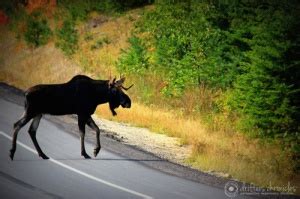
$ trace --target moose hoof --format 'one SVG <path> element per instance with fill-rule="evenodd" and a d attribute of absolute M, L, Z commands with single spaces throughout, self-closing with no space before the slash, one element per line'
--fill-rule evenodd
<path fill-rule="evenodd" d="M 95 148 L 94 151 L 94 156 L 95 158 L 98 154 L 101 148 L 99 147 L 100 148 Z"/>
<path fill-rule="evenodd" d="M 86 153 L 81 155 L 86 159 L 91 159 L 91 157 L 87 154 Z"/>
<path fill-rule="evenodd" d="M 42 155 L 38 155 L 44 159 L 49 159 L 49 157 L 44 154 L 40 154 Z"/>
<path fill-rule="evenodd" d="M 13 160 L 15 151 L 14 150 L 10 150 L 10 152 L 9 156 L 11 160 Z"/>

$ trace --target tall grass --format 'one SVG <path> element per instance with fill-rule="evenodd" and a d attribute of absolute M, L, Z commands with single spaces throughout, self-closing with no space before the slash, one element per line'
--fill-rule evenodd
<path fill-rule="evenodd" d="M 211 131 L 209 127 L 204 124 L 201 119 L 188 117 L 175 110 L 165 110 L 160 107 L 151 106 L 151 107 L 138 103 L 133 103 L 131 110 L 123 109 L 118 110 L 118 116 L 114 118 L 111 114 L 108 107 L 104 106 L 100 106 L 97 110 L 96 114 L 108 119 L 121 122 L 127 122 L 139 126 L 148 128 L 155 132 L 164 133 L 170 136 L 178 137 L 182 139 L 182 145 L 187 144 L 192 146 L 192 152 L 191 157 L 186 161 L 194 167 L 206 171 L 214 170 L 220 172 L 228 173 L 233 177 L 245 181 L 254 183 L 263 186 L 268 186 L 270 182 L 280 185 L 284 185 L 289 181 L 296 183 L 297 178 L 293 174 L 293 167 L 290 163 L 289 154 L 283 154 L 278 143 L 263 143 L 258 140 L 254 140 L 233 132 L 229 133 L 224 131 Z"/>

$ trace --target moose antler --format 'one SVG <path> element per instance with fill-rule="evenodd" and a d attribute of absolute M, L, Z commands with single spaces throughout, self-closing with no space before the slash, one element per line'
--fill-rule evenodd
<path fill-rule="evenodd" d="M 134 84 L 132 84 L 132 85 L 126 88 L 127 87 L 121 86 L 122 89 L 126 90 L 126 91 L 130 89 Z"/>
<path fill-rule="evenodd" d="M 132 86 L 127 87 L 127 88 L 123 86 L 123 82 L 124 83 L 126 78 L 123 76 L 123 78 L 120 74 L 120 79 L 118 80 L 117 81 L 115 77 L 113 81 L 110 80 L 110 84 L 113 85 L 118 88 L 121 88 L 127 91 L 128 90 L 135 84 L 130 85 Z"/>

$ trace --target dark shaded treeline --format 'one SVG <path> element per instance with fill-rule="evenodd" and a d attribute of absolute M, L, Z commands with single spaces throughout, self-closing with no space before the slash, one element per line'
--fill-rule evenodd
<path fill-rule="evenodd" d="M 212 90 L 222 90 L 222 95 L 215 102 L 211 109 L 211 114 L 226 112 L 234 119 L 235 128 L 252 136 L 283 141 L 283 149 L 293 151 L 295 161 L 299 160 L 300 148 L 300 136 L 299 132 L 300 116 L 300 80 L 299 19 L 300 3 L 296 1 L 258 0 L 250 1 L 246 0 L 240 1 L 166 1 L 158 1 L 154 10 L 145 13 L 142 19 L 137 25 L 136 31 L 130 40 L 131 46 L 120 58 L 119 69 L 129 73 L 138 72 L 142 75 L 156 71 L 161 71 L 168 79 L 162 91 L 163 95 L 179 98 L 183 95 L 187 88 L 205 86 Z M 150 37 L 145 40 L 139 33 L 150 33 Z"/>

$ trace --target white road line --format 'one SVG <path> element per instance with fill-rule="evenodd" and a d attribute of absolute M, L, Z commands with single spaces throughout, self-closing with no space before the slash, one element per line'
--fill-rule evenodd
<path fill-rule="evenodd" d="M 140 197 L 148 199 L 152 199 L 152 197 L 135 191 L 125 188 L 104 180 L 96 177 L 84 172 L 67 165 L 61 162 L 49 157 L 50 159 L 48 160 L 64 168 L 74 172 L 92 180 L 96 181 L 114 188 L 127 192 Z M 19 141 L 17 141 L 17 145 L 18 144 L 29 151 L 35 154 L 37 154 L 36 150 L 35 150 Z M 0 130 L 0 134 L 9 139 L 10 140 L 12 140 L 12 137 L 1 131 Z"/>

